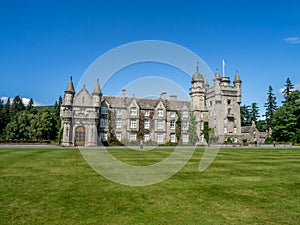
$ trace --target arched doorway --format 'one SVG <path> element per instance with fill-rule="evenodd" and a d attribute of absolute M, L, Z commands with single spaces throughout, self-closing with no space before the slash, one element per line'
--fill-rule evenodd
<path fill-rule="evenodd" d="M 74 145 L 77 146 L 85 146 L 85 128 L 82 126 L 78 127 L 75 130 L 75 136 Z"/>

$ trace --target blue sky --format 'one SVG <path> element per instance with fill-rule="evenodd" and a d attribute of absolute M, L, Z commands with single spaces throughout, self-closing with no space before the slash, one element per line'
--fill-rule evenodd
<path fill-rule="evenodd" d="M 283 99 L 279 92 L 288 76 L 299 89 L 300 81 L 300 1 L 294 1 L 214 1 L 159 1 L 155 0 L 147 1 L 0 1 L 0 96 L 15 96 L 30 97 L 44 105 L 52 105 L 64 91 L 71 75 L 76 86 L 86 70 L 99 56 L 116 47 L 130 42 L 144 40 L 162 40 L 175 43 L 189 49 L 201 57 L 214 72 L 216 68 L 221 69 L 221 62 L 223 58 L 226 63 L 226 75 L 233 78 L 237 69 L 243 82 L 243 104 L 250 104 L 256 101 L 262 109 L 266 99 L 267 87 L 271 84 L 279 102 Z M 166 66 L 155 66 L 148 64 L 143 66 L 139 65 L 131 69 L 123 70 L 128 72 L 122 84 L 130 83 L 133 78 L 137 79 L 147 71 L 147 76 L 165 73 L 169 74 L 177 71 Z M 115 95 L 120 92 L 116 89 L 103 87 L 104 95 Z M 178 80 L 185 87 L 190 87 L 189 79 Z"/>

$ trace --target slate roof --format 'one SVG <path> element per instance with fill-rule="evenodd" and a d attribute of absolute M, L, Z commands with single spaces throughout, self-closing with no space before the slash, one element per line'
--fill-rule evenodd
<path fill-rule="evenodd" d="M 99 79 L 97 79 L 96 85 L 94 89 L 93 94 L 101 94 L 100 84 L 99 83 Z"/>
<path fill-rule="evenodd" d="M 184 108 L 190 109 L 191 108 L 191 104 L 189 101 L 171 100 L 153 99 L 149 98 L 145 98 L 125 97 L 105 96 L 103 96 L 103 100 L 107 101 L 111 107 L 115 107 L 126 108 L 135 100 L 141 109 L 155 109 L 159 103 L 161 101 L 167 110 L 181 110 Z"/>
<path fill-rule="evenodd" d="M 75 92 L 74 86 L 72 81 L 72 77 L 71 75 L 69 83 L 65 91 L 65 92 L 69 92 L 74 94 Z"/>

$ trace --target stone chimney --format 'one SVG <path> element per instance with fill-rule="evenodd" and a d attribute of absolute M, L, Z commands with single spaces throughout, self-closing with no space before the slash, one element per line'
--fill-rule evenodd
<path fill-rule="evenodd" d="M 170 95 L 170 101 L 176 101 L 177 99 L 177 95 Z"/>
<path fill-rule="evenodd" d="M 162 92 L 160 97 L 162 100 L 166 100 L 166 97 L 167 93 L 166 92 Z"/>
<path fill-rule="evenodd" d="M 126 96 L 126 89 L 122 89 L 122 94 L 121 95 L 124 99 Z"/>

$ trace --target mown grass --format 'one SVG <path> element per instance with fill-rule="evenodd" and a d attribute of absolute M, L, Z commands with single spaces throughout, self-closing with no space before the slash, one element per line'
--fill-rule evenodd
<path fill-rule="evenodd" d="M 0 149 L 0 224 L 169 224 L 300 224 L 300 149 L 224 149 L 220 151 L 217 157 L 207 170 L 199 172 L 198 167 L 204 150 L 197 149 L 191 159 L 182 170 L 166 181 L 153 185 L 141 187 L 132 187 L 117 184 L 107 180 L 92 170 L 82 157 L 78 149 L 62 148 L 64 149 Z M 125 149 L 111 149 L 111 154 L 129 164 L 138 165 L 148 165 L 160 161 L 169 155 L 172 150 L 162 149 L 142 152 Z"/>

